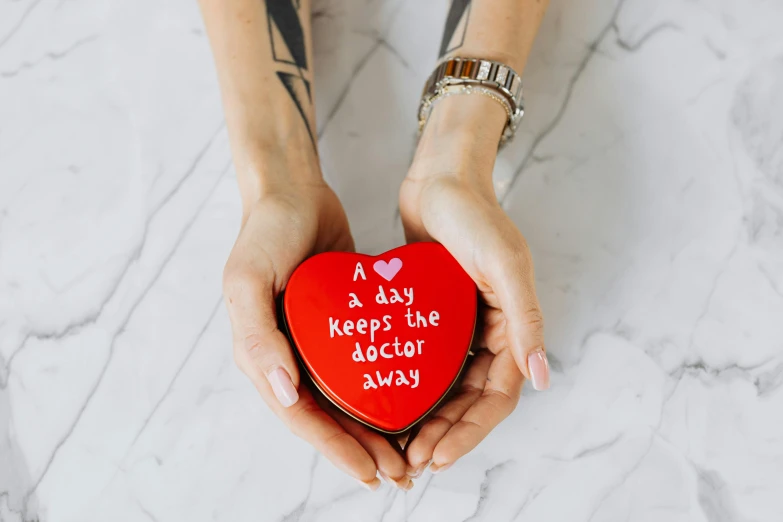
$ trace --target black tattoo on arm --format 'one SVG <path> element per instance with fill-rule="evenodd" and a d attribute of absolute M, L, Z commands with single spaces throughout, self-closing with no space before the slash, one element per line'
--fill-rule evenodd
<path fill-rule="evenodd" d="M 458 49 L 463 45 L 471 10 L 471 0 L 453 0 L 448 14 L 441 44 L 439 55 L 441 57 Z"/>
<path fill-rule="evenodd" d="M 274 61 L 282 67 L 277 71 L 277 75 L 291 97 L 301 116 L 314 146 L 316 141 L 308 116 L 308 112 L 312 105 L 311 83 L 305 78 L 304 73 L 308 68 L 304 29 L 301 20 L 299 12 L 301 6 L 299 0 L 266 0 L 266 6 L 270 40 Z"/>

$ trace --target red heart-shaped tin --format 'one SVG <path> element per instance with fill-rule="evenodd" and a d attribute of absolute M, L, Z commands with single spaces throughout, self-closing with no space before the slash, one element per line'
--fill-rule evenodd
<path fill-rule="evenodd" d="M 416 243 L 394 249 L 378 256 L 339 252 L 322 253 L 307 260 L 292 273 L 283 298 L 283 311 L 288 334 L 305 368 L 319 389 L 337 406 L 356 419 L 385 433 L 399 433 L 411 427 L 437 405 L 456 380 L 467 358 L 474 332 L 477 304 L 477 290 L 473 281 L 443 246 L 435 243 Z"/>

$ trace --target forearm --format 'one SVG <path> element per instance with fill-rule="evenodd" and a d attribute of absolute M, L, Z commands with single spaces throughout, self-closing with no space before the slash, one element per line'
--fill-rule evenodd
<path fill-rule="evenodd" d="M 445 98 L 436 103 L 422 136 L 415 163 L 422 167 L 415 170 L 414 175 L 419 176 L 449 173 L 472 177 L 479 176 L 486 188 L 493 167 L 498 145 L 507 117 L 501 105 L 495 101 L 480 95 L 464 95 Z M 549 0 L 453 0 L 448 14 L 440 49 L 441 59 L 452 57 L 481 58 L 505 63 L 521 75 L 532 47 L 535 36 Z"/>
<path fill-rule="evenodd" d="M 456 56 L 482 58 L 504 62 L 521 75 L 534 41 L 535 36 L 548 4 L 548 0 L 453 0 L 447 18 L 439 54 L 441 58 Z"/>
<path fill-rule="evenodd" d="M 232 152 L 245 208 L 265 192 L 285 185 L 320 181 L 317 156 L 313 97 L 310 19 L 310 0 L 303 0 L 297 8 L 291 0 L 199 0 L 216 64 Z"/>

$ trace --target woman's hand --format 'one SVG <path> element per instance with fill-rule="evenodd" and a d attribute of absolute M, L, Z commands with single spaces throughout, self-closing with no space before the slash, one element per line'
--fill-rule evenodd
<path fill-rule="evenodd" d="M 252 204 L 246 204 L 242 228 L 224 270 L 224 294 L 232 325 L 234 356 L 239 367 L 251 380 L 267 404 L 292 432 L 311 444 L 337 466 L 370 489 L 377 489 L 381 482 L 376 477 L 377 471 L 403 489 L 410 489 L 412 482 L 406 474 L 406 462 L 386 439 L 346 416 L 303 384 L 295 356 L 284 333 L 278 329 L 275 302 L 295 268 L 310 255 L 326 251 L 352 251 L 354 246 L 345 214 L 335 194 L 324 181 L 305 184 L 290 184 L 267 192 Z"/>
<path fill-rule="evenodd" d="M 436 240 L 445 246 L 478 285 L 480 300 L 477 342 L 481 348 L 472 359 L 456 395 L 448 401 L 426 422 L 406 449 L 409 475 L 417 477 L 430 460 L 433 473 L 442 470 L 470 451 L 516 407 L 525 377 L 532 380 L 534 388 L 542 390 L 549 386 L 549 370 L 544 346 L 543 319 L 535 293 L 533 264 L 525 239 L 497 202 L 491 180 L 497 146 L 506 115 L 495 101 L 477 95 L 443 99 L 435 108 L 420 143 L 412 166 L 400 192 L 400 211 L 408 242 Z"/>

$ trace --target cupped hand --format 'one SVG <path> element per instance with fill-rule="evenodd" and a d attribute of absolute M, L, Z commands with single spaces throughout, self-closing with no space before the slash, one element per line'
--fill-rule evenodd
<path fill-rule="evenodd" d="M 267 404 L 292 432 L 308 442 L 338 467 L 370 489 L 376 489 L 380 484 L 376 471 L 402 489 L 410 489 L 412 482 L 406 474 L 406 463 L 400 453 L 383 437 L 350 418 L 305 386 L 299 371 L 296 358 L 285 334 L 278 329 L 275 302 L 295 268 L 309 256 L 326 251 L 351 251 L 354 247 L 345 213 L 333 191 L 324 182 L 312 185 L 296 186 L 265 195 L 245 210 L 241 231 L 224 270 L 224 295 L 232 326 L 234 357 L 239 367 L 251 380 Z"/>
<path fill-rule="evenodd" d="M 409 476 L 418 477 L 430 461 L 432 472 L 441 471 L 469 452 L 512 412 L 519 399 L 524 378 L 532 379 L 533 387 L 540 390 L 549 387 L 549 370 L 544 346 L 543 319 L 535 291 L 532 259 L 523 236 L 497 202 L 491 182 L 491 173 L 494 157 L 469 165 L 459 166 L 444 172 L 436 170 L 455 157 L 444 147 L 439 154 L 422 161 L 416 160 L 402 186 L 400 194 L 400 212 L 408 242 L 436 241 L 445 246 L 477 284 L 480 294 L 478 330 L 474 343 L 478 345 L 455 395 L 444 403 L 422 426 L 406 449 Z M 442 161 L 444 155 L 451 159 Z"/>

